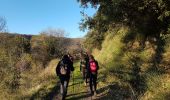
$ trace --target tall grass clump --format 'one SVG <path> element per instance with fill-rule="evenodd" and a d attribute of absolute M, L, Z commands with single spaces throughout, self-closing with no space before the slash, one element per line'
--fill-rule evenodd
<path fill-rule="evenodd" d="M 21 93 L 19 99 L 31 99 L 29 98 L 36 99 L 45 98 L 52 90 L 57 84 L 57 79 L 55 69 L 58 62 L 58 60 L 57 59 L 53 59 L 53 61 L 52 59 L 44 70 L 44 67 L 43 69 L 41 65 L 39 66 L 33 64 L 31 69 L 28 71 L 22 73 L 21 76 L 22 77 L 21 80 L 21 84 L 22 84 L 20 89 Z"/>
<path fill-rule="evenodd" d="M 106 34 L 108 34 L 105 39 L 105 40 L 102 45 L 102 49 L 100 50 L 96 56 L 96 59 L 100 61 L 99 62 L 103 65 L 108 68 L 111 67 L 115 67 L 120 64 L 121 63 L 119 63 L 121 59 L 118 58 L 121 57 L 123 51 L 123 47 L 124 45 L 121 41 L 122 38 L 124 37 L 128 30 L 128 28 L 124 27 L 119 27 L 121 28 L 117 28 L 112 31 L 110 31 Z"/>

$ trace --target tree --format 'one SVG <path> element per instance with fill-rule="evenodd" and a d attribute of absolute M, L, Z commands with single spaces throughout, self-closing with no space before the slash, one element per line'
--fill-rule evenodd
<path fill-rule="evenodd" d="M 82 7 L 88 7 L 88 4 L 91 4 L 92 7 L 94 7 L 98 6 L 98 9 L 96 15 L 92 18 L 85 18 L 82 23 L 85 28 L 88 27 L 91 29 L 102 30 L 106 31 L 108 30 L 110 26 L 114 26 L 116 24 L 122 24 L 127 25 L 140 31 L 141 31 L 141 33 L 148 35 L 158 35 L 161 33 L 166 34 L 169 27 L 170 19 L 170 1 L 168 0 L 78 0 L 78 2 L 80 2 Z"/>
<path fill-rule="evenodd" d="M 64 31 L 66 30 L 60 29 L 48 28 L 46 29 L 41 32 L 40 33 L 40 34 L 44 34 L 48 36 L 61 37 L 65 37 L 69 34 Z"/>
<path fill-rule="evenodd" d="M 43 64 L 44 68 L 45 66 L 48 62 L 49 61 L 54 58 L 58 58 L 62 57 L 62 56 L 66 51 L 65 47 L 66 43 L 66 39 L 64 37 L 65 33 L 66 35 L 65 31 L 58 30 L 54 29 L 48 29 L 46 30 L 41 32 L 40 35 L 34 36 L 32 37 L 31 42 L 31 53 L 33 57 L 34 60 L 39 62 Z"/>
<path fill-rule="evenodd" d="M 46 43 L 47 43 L 49 47 L 48 52 L 53 55 L 55 55 L 55 57 L 61 57 L 63 53 L 67 52 L 65 48 L 66 48 L 68 44 L 66 43 L 68 43 L 68 39 L 66 38 L 65 38 L 68 34 L 65 30 L 61 29 L 47 28 L 47 29 L 41 32 L 40 34 L 45 36 L 47 37 L 46 39 Z"/>
<path fill-rule="evenodd" d="M 6 26 L 6 22 L 5 18 L 1 17 L 0 18 L 0 32 L 6 31 L 5 30 Z"/>
<path fill-rule="evenodd" d="M 98 34 L 98 32 L 94 30 L 91 31 L 89 31 L 86 36 L 85 39 L 84 44 L 85 48 L 89 49 L 90 50 L 95 49 L 93 48 L 101 49 L 101 46 L 103 39 L 104 41 L 103 34 Z"/>

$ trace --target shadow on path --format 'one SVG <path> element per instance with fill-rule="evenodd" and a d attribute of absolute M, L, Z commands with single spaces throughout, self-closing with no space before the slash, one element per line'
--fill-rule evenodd
<path fill-rule="evenodd" d="M 126 100 L 124 99 L 128 100 L 127 99 L 131 100 L 132 99 L 131 94 L 132 96 L 131 92 L 128 87 L 124 87 L 117 84 L 118 83 L 115 83 L 108 85 L 104 87 L 100 88 L 97 90 L 97 94 L 96 96 L 92 96 L 89 92 L 79 92 L 81 93 L 72 94 L 68 95 L 68 99 L 66 100 Z"/>
<path fill-rule="evenodd" d="M 75 86 L 83 83 L 83 81 L 79 82 L 76 82 L 68 86 Z"/>
<path fill-rule="evenodd" d="M 57 98 L 57 94 L 59 94 L 60 86 L 58 83 L 54 88 L 52 88 L 51 92 L 50 92 L 43 98 L 46 100 L 53 100 L 56 96 Z"/>
<path fill-rule="evenodd" d="M 35 94 L 34 93 L 30 99 L 31 100 L 40 99 L 40 98 L 44 100 L 52 100 L 58 96 L 56 95 L 60 93 L 59 92 L 60 87 L 58 83 L 54 86 L 54 87 L 48 90 L 49 89 L 45 89 L 45 87 L 40 88 Z M 49 93 L 49 91 L 50 91 L 50 92 Z"/>
<path fill-rule="evenodd" d="M 87 99 L 84 98 L 91 98 L 91 94 L 87 92 L 81 92 L 82 93 L 70 94 L 70 95 L 68 95 L 68 97 L 70 96 L 73 96 L 73 97 L 68 98 L 67 100 L 81 100 L 81 99 L 84 99 L 87 100 Z M 90 100 L 88 99 L 88 100 Z"/>
<path fill-rule="evenodd" d="M 131 94 L 129 93 L 131 93 L 128 88 L 129 87 L 123 87 L 117 84 L 118 83 L 115 83 L 111 84 L 107 86 L 101 88 L 97 90 L 97 96 L 94 97 L 93 100 L 126 100 L 131 98 Z"/>

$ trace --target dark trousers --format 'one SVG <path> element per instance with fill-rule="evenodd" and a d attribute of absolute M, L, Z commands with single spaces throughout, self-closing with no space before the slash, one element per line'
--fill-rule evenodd
<path fill-rule="evenodd" d="M 97 83 L 97 73 L 95 74 L 90 73 L 90 88 L 91 92 L 95 91 L 96 93 Z M 93 89 L 94 87 L 94 91 Z"/>
<path fill-rule="evenodd" d="M 87 81 L 88 79 L 88 74 L 87 69 L 83 68 L 82 67 L 82 72 L 83 80 L 87 83 L 89 82 Z"/>
<path fill-rule="evenodd" d="M 62 100 L 65 100 L 65 98 L 67 94 L 67 90 L 69 82 L 70 76 L 61 76 L 59 77 L 60 79 L 60 92 L 62 96 Z"/>

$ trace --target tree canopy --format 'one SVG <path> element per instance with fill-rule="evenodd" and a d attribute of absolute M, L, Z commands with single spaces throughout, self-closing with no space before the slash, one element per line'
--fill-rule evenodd
<path fill-rule="evenodd" d="M 148 34 L 152 34 L 167 33 L 168 27 L 169 29 L 170 17 L 170 1 L 168 0 L 78 0 L 80 3 L 82 7 L 89 7 L 90 5 L 93 7 L 99 7 L 95 16 L 91 18 L 90 17 L 83 20 L 83 21 L 81 24 L 84 28 L 95 29 L 99 31 L 104 31 L 108 30 L 110 26 L 114 26 L 116 24 L 122 24 L 127 25 L 133 28 L 135 28 L 144 33 Z"/>

